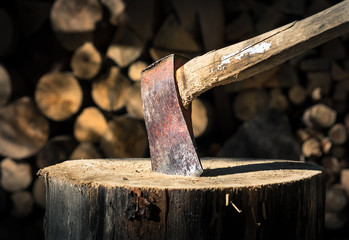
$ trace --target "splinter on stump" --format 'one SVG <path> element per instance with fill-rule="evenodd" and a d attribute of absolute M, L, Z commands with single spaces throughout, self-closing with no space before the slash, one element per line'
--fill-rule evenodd
<path fill-rule="evenodd" d="M 39 174 L 43 177 L 46 185 L 46 238 L 65 239 L 227 239 L 239 239 L 320 239 L 323 233 L 325 194 L 323 169 L 315 165 L 293 161 L 267 160 L 203 159 L 202 163 L 205 171 L 201 177 L 185 177 L 152 172 L 149 159 L 97 159 L 69 161 L 40 170 Z"/>

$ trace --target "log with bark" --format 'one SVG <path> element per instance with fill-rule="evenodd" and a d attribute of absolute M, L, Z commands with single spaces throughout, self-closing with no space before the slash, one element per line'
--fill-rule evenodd
<path fill-rule="evenodd" d="M 343 187 L 346 191 L 346 192 L 349 197 L 349 169 L 343 169 L 341 172 L 340 179 L 341 179 L 340 181 L 342 182 L 340 182 Z"/>
<path fill-rule="evenodd" d="M 314 156 L 319 157 L 322 155 L 321 144 L 318 140 L 318 139 L 312 137 L 304 141 L 302 145 L 302 152 L 305 157 L 309 157 Z"/>
<path fill-rule="evenodd" d="M 137 120 L 128 116 L 123 116 L 119 117 L 116 117 L 109 121 L 107 129 L 102 136 L 100 141 L 100 145 L 101 149 L 106 156 L 109 157 L 125 158 L 126 157 L 143 157 L 145 154 L 147 149 L 148 143 L 146 132 L 144 124 Z"/>
<path fill-rule="evenodd" d="M 197 0 L 188 1 L 184 0 L 171 0 L 172 4 L 177 16 L 178 16 L 179 21 L 185 30 L 190 33 L 197 31 L 197 27 L 198 23 L 197 13 L 198 7 L 200 2 Z"/>
<path fill-rule="evenodd" d="M 158 60 L 165 56 L 169 55 L 171 53 L 178 53 L 185 56 L 189 58 L 198 53 L 202 50 L 198 44 L 195 40 L 180 24 L 173 14 L 168 16 L 164 22 L 154 38 L 153 47 L 149 49 L 150 54 L 154 61 Z"/>
<path fill-rule="evenodd" d="M 7 102 L 11 95 L 12 89 L 12 85 L 11 80 L 9 74 L 4 66 L 0 64 L 0 106 L 5 105 Z"/>
<path fill-rule="evenodd" d="M 35 100 L 38 107 L 43 114 L 47 117 L 53 120 L 58 121 L 62 121 L 67 119 L 71 117 L 79 110 L 82 103 L 83 97 L 83 93 L 81 87 L 79 83 L 72 73 L 66 72 L 52 72 L 44 75 L 40 78 L 35 90 Z"/>
<path fill-rule="evenodd" d="M 339 82 L 340 81 L 348 81 L 349 79 L 349 71 L 347 71 L 340 66 L 337 62 L 333 61 L 331 65 L 331 75 L 334 80 Z"/>
<path fill-rule="evenodd" d="M 74 149 L 69 158 L 70 159 L 92 159 L 101 158 L 102 156 L 100 152 L 98 150 L 92 143 L 88 142 L 82 142 Z"/>
<path fill-rule="evenodd" d="M 125 27 L 120 27 L 117 31 L 107 51 L 107 56 L 113 60 L 118 66 L 122 67 L 126 67 L 138 58 L 139 58 L 143 51 L 145 46 L 144 40 L 131 30 Z"/>
<path fill-rule="evenodd" d="M 99 107 L 103 110 L 108 111 L 114 111 L 119 110 L 125 106 L 130 88 L 130 81 L 126 78 L 118 67 L 112 65 L 107 76 L 102 76 L 94 81 L 93 80 L 92 87 L 92 92 L 91 94 L 94 101 L 97 105 Z"/>
<path fill-rule="evenodd" d="M 11 195 L 11 199 L 13 203 L 13 206 L 11 211 L 11 215 L 17 218 L 24 218 L 28 216 L 33 210 L 34 201 L 32 196 L 30 192 L 28 191 L 19 191 L 21 192 L 16 192 Z"/>
<path fill-rule="evenodd" d="M 325 220 L 325 224 L 326 228 L 331 229 L 338 229 L 342 228 L 345 224 L 348 218 L 346 214 L 345 215 L 345 211 L 348 205 L 348 197 L 342 185 L 337 184 L 332 186 L 326 191 L 326 205 Z"/>
<path fill-rule="evenodd" d="M 80 142 L 97 142 L 99 141 L 101 136 L 107 128 L 107 121 L 104 116 L 103 114 L 98 108 L 94 107 L 87 107 L 82 111 L 76 119 L 74 125 L 74 135 L 76 139 Z"/>
<path fill-rule="evenodd" d="M 158 2 L 154 0 L 124 0 L 126 7 L 123 15 L 122 24 L 127 26 L 139 36 L 142 40 L 147 41 L 151 40 L 153 38 L 154 30 L 157 24 L 158 24 L 157 19 L 159 9 L 158 8 Z"/>
<path fill-rule="evenodd" d="M 0 108 L 0 154 L 4 156 L 19 159 L 29 157 L 38 152 L 44 145 L 47 141 L 49 134 L 49 122 L 44 118 L 36 107 L 31 99 L 27 97 L 23 97 L 12 102 L 6 106 Z"/>
<path fill-rule="evenodd" d="M 212 113 L 208 103 L 205 101 L 198 98 L 192 102 L 192 123 L 194 136 L 195 138 L 199 137 L 203 135 L 208 131 L 211 126 L 212 122 Z"/>
<path fill-rule="evenodd" d="M 129 91 L 126 103 L 126 109 L 129 115 L 134 118 L 142 120 L 144 119 L 144 115 L 142 106 L 141 91 L 141 87 L 140 82 L 133 84 Z"/>
<path fill-rule="evenodd" d="M 109 22 L 114 25 L 116 26 L 119 25 L 119 24 L 122 19 L 126 6 L 124 0 L 101 0 L 101 3 L 106 6 L 106 7 L 108 10 L 110 15 Z"/>
<path fill-rule="evenodd" d="M 34 181 L 33 186 L 32 192 L 34 201 L 36 204 L 42 208 L 45 208 L 46 202 L 46 196 L 45 183 L 42 178 L 37 177 Z"/>
<path fill-rule="evenodd" d="M 144 70 L 149 64 L 143 61 L 137 61 L 133 63 L 129 66 L 128 72 L 128 76 L 131 80 L 136 81 L 140 81 L 141 79 L 141 74 L 142 70 Z"/>
<path fill-rule="evenodd" d="M 67 135 L 62 135 L 60 136 L 56 136 L 50 139 L 48 143 L 43 147 L 37 155 L 36 158 L 36 165 L 38 168 L 42 168 L 56 164 L 64 161 L 69 158 L 70 155 L 77 145 L 77 143 L 75 139 L 71 136 Z"/>
<path fill-rule="evenodd" d="M 273 88 L 270 92 L 270 96 L 269 107 L 277 110 L 281 112 L 286 112 L 289 106 L 289 103 L 287 97 L 283 94 L 281 89 L 279 88 Z"/>
<path fill-rule="evenodd" d="M 252 89 L 241 92 L 237 95 L 234 102 L 234 112 L 236 117 L 240 120 L 241 120 L 245 121 L 250 119 L 267 108 L 269 103 L 269 97 L 267 93 L 264 89 Z"/>
<path fill-rule="evenodd" d="M 152 172 L 149 159 L 124 159 L 114 160 L 97 159 L 68 161 L 39 171 L 46 184 L 47 195 L 45 220 L 46 224 L 45 230 L 46 238 L 73 239 L 92 239 L 96 238 L 119 239 L 225 239 L 233 237 L 239 239 L 318 239 L 322 237 L 324 228 L 325 189 L 322 168 L 315 165 L 292 161 L 217 159 L 206 159 L 202 161 L 205 171 L 202 177 L 189 178 Z"/>
<path fill-rule="evenodd" d="M 100 54 L 93 44 L 90 42 L 86 42 L 75 51 L 71 59 L 71 60 L 70 64 L 73 72 L 76 77 L 82 79 L 89 80 L 96 76 L 100 70 L 101 68 L 102 62 L 102 58 Z"/>
<path fill-rule="evenodd" d="M 2 36 L 0 39 L 0 56 L 4 56 L 10 52 L 13 49 L 15 40 L 15 25 L 13 17 L 12 17 L 8 11 L 2 8 L 0 8 L 0 31 Z"/>
<path fill-rule="evenodd" d="M 331 127 L 328 133 L 329 138 L 333 143 L 337 145 L 344 144 L 347 140 L 348 132 L 346 128 L 343 124 L 339 123 L 337 123 Z"/>
<path fill-rule="evenodd" d="M 306 99 L 307 95 L 306 91 L 303 86 L 299 85 L 296 85 L 289 89 L 288 93 L 288 97 L 290 101 L 291 102 L 296 105 L 300 105 L 304 103 Z"/>
<path fill-rule="evenodd" d="M 96 28 L 96 23 L 102 19 L 102 8 L 98 0 L 87 0 L 83 1 L 77 0 L 56 0 L 53 5 L 51 9 L 50 17 L 52 28 L 57 38 L 60 42 L 63 47 L 68 50 L 73 51 L 84 43 L 88 41 L 92 42 L 93 38 L 93 33 Z"/>
<path fill-rule="evenodd" d="M 18 162 L 13 160 L 9 158 L 5 158 L 7 159 L 4 159 L 0 162 L 1 178 L 0 186 L 5 190 L 11 192 L 15 192 L 23 190 L 27 188 L 32 182 L 32 171 L 31 167 L 28 163 Z"/>
<path fill-rule="evenodd" d="M 324 104 L 320 103 L 315 105 L 314 105 L 306 110 L 303 115 L 303 121 L 308 127 L 313 128 L 328 128 L 332 126 L 335 122 L 337 117 L 337 113 L 332 109 Z"/>

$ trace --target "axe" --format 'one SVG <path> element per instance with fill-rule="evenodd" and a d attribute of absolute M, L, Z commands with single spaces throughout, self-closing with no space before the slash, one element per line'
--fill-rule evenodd
<path fill-rule="evenodd" d="M 201 163 L 196 151 L 191 120 L 191 101 L 202 93 L 216 86 L 243 80 L 274 67 L 307 50 L 339 36 L 349 31 L 349 0 L 345 0 L 334 6 L 300 21 L 296 21 L 271 31 L 239 43 L 217 50 L 211 51 L 201 56 L 194 58 L 189 61 L 184 57 L 176 55 L 170 55 L 154 63 L 143 70 L 142 75 L 141 92 L 143 105 L 144 117 L 148 135 L 152 170 L 158 172 L 166 174 L 188 176 L 200 176 L 203 171 Z"/>

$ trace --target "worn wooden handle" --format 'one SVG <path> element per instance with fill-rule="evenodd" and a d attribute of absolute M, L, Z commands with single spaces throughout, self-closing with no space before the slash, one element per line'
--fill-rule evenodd
<path fill-rule="evenodd" d="M 346 0 L 334 6 L 303 20 L 294 22 L 250 39 L 221 49 L 209 52 L 206 54 L 192 59 L 176 71 L 176 76 L 179 92 L 184 106 L 187 107 L 191 101 L 202 93 L 216 86 L 230 83 L 242 80 L 274 67 L 308 50 L 337 37 L 349 31 L 349 0 Z"/>

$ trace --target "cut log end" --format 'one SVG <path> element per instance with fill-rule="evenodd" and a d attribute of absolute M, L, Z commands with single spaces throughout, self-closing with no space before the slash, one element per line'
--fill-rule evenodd
<path fill-rule="evenodd" d="M 63 72 L 54 72 L 43 75 L 40 79 L 35 91 L 35 100 L 39 108 L 44 115 L 53 120 L 58 121 L 62 121 L 68 119 L 78 111 L 82 103 L 83 95 L 82 90 L 79 83 L 76 79 L 71 73 Z"/>
<path fill-rule="evenodd" d="M 128 79 L 123 75 L 118 67 L 112 66 L 107 76 L 103 78 L 102 77 L 93 82 L 92 87 L 92 97 L 95 103 L 102 109 L 106 111 L 114 111 L 119 110 L 125 106 L 127 99 L 128 94 L 130 87 L 130 83 Z"/>
<path fill-rule="evenodd" d="M 74 75 L 79 78 L 88 80 L 91 79 L 96 76 L 99 71 L 101 67 L 102 62 L 102 58 L 100 54 L 97 50 L 93 45 L 92 43 L 88 42 L 86 42 L 86 43 L 77 49 L 72 57 L 71 62 L 71 67 L 73 70 Z"/>
<path fill-rule="evenodd" d="M 108 126 L 106 130 L 101 137 L 100 144 L 101 149 L 107 157 L 116 157 L 120 158 L 127 157 L 142 157 L 145 155 L 147 147 L 147 140 L 146 131 L 144 125 L 140 122 L 133 118 L 126 116 L 117 117 L 108 122 Z"/>
<path fill-rule="evenodd" d="M 100 110 L 98 108 L 94 107 L 86 107 L 82 112 L 77 118 L 74 125 L 74 135 L 76 139 L 80 142 L 98 142 L 101 136 L 107 128 L 107 122 L 104 116 Z"/>
<path fill-rule="evenodd" d="M 60 164 L 45 168 L 39 171 L 39 174 L 52 179 L 62 180 L 81 185 L 88 184 L 95 186 L 102 186 L 109 187 L 122 186 L 163 189 L 169 188 L 184 189 L 191 189 L 228 188 L 237 188 L 241 187 L 252 188 L 260 188 L 266 185 L 270 185 L 287 184 L 296 181 L 302 181 L 323 174 L 323 170 L 320 166 L 296 161 L 270 160 L 239 160 L 220 158 L 207 158 L 202 160 L 202 165 L 205 170 L 201 177 L 196 177 L 192 178 L 158 173 L 151 170 L 151 159 L 146 159 L 127 158 L 123 159 L 100 159 L 80 160 L 66 161 Z"/>
<path fill-rule="evenodd" d="M 32 100 L 27 97 L 23 97 L 18 99 L 4 107 L 0 108 L 0 154 L 9 157 L 16 159 L 22 159 L 33 155 L 39 151 L 47 141 L 49 134 L 49 123 L 39 112 L 32 101 Z"/>
<path fill-rule="evenodd" d="M 10 77 L 7 71 L 4 66 L 0 64 L 0 106 L 6 104 L 11 95 L 12 90 L 12 86 Z"/>

